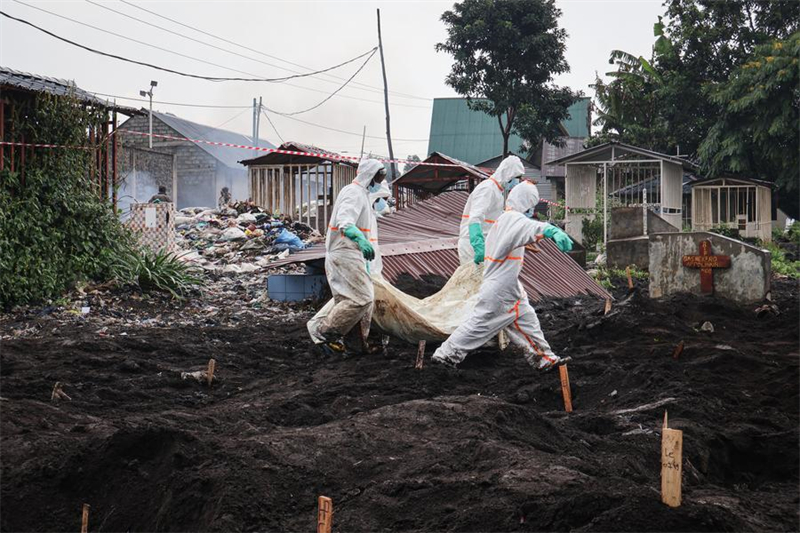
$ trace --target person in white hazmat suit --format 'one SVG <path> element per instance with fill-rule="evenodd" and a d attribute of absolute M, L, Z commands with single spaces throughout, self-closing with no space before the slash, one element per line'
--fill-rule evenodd
<path fill-rule="evenodd" d="M 460 265 L 472 262 L 479 264 L 484 261 L 485 243 L 485 237 L 503 212 L 504 204 L 504 192 L 510 190 L 518 184 L 525 171 L 524 167 L 518 156 L 510 155 L 503 160 L 490 178 L 480 183 L 470 195 L 465 206 L 460 226 L 458 246 Z"/>
<path fill-rule="evenodd" d="M 376 276 L 380 276 L 382 271 L 382 262 L 379 244 L 378 231 L 378 218 L 391 213 L 391 208 L 386 200 L 392 196 L 387 182 L 383 180 L 379 191 L 375 193 L 370 193 L 369 197 L 372 208 L 372 218 L 369 238 L 374 250 L 374 259 L 368 262 L 368 270 L 371 275 Z"/>
<path fill-rule="evenodd" d="M 367 262 L 367 269 L 370 276 L 381 277 L 382 263 L 378 240 L 378 218 L 391 213 L 391 208 L 386 201 L 391 195 L 387 182 L 383 180 L 379 192 L 371 192 L 369 196 L 372 212 L 371 222 L 368 234 L 368 239 L 374 250 L 374 258 Z M 326 339 L 317 336 L 316 332 L 322 320 L 326 318 L 335 305 L 335 300 L 331 299 L 324 307 L 317 312 L 307 324 L 307 329 L 315 344 L 324 344 Z M 368 334 L 372 316 L 372 306 L 369 312 L 363 315 L 360 324 L 360 332 L 365 338 Z M 365 351 L 370 351 L 367 346 Z"/>
<path fill-rule="evenodd" d="M 356 178 L 340 191 L 332 210 L 326 240 L 326 251 L 325 266 L 327 278 L 333 295 L 334 304 L 327 315 L 318 321 L 313 320 L 308 323 L 309 334 L 318 344 L 326 344 L 337 352 L 343 348 L 336 345 L 337 341 L 347 334 L 367 316 L 371 314 L 374 298 L 373 285 L 367 269 L 367 261 L 374 261 L 375 253 L 370 237 L 374 216 L 369 194 L 379 192 L 386 175 L 383 164 L 373 158 L 360 161 Z"/>
<path fill-rule="evenodd" d="M 524 181 L 510 192 L 507 203 L 507 209 L 498 219 L 486 238 L 485 265 L 478 301 L 472 313 L 433 354 L 432 361 L 450 366 L 454 366 L 464 360 L 468 353 L 482 346 L 505 328 L 511 342 L 523 348 L 527 362 L 535 368 L 544 370 L 564 362 L 569 359 L 556 356 L 545 339 L 537 316 L 518 278 L 523 266 L 525 246 L 533 242 L 539 234 L 552 239 L 563 253 L 572 249 L 572 242 L 565 232 L 553 225 L 532 220 L 534 209 L 539 200 L 538 188 L 532 182 Z"/>

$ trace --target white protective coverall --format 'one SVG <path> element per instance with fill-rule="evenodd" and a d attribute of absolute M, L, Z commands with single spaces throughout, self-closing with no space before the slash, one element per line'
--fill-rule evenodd
<path fill-rule="evenodd" d="M 518 278 L 522 269 L 525 251 L 524 246 L 532 242 L 549 225 L 529 218 L 523 213 L 535 207 L 539 199 L 537 186 L 528 181 L 524 181 L 509 192 L 508 209 L 501 215 L 487 236 L 483 280 L 479 293 L 479 299 L 472 313 L 434 353 L 433 358 L 441 362 L 456 364 L 464 360 L 468 353 L 484 345 L 504 329 L 512 343 L 521 347 L 529 364 L 538 368 L 548 368 L 561 359 L 553 353 L 542 332 L 538 318 Z"/>
<path fill-rule="evenodd" d="M 369 268 L 369 273 L 373 276 L 381 276 L 382 266 L 381 254 L 380 253 L 378 235 L 378 225 L 377 220 L 382 216 L 391 213 L 391 208 L 387 206 L 380 212 L 375 211 L 374 206 L 375 202 L 380 199 L 386 199 L 390 198 L 391 194 L 388 183 L 384 180 L 381 184 L 381 188 L 379 192 L 369 194 L 369 198 L 372 218 L 371 216 L 370 232 L 368 238 L 374 249 L 375 256 L 373 260 L 368 262 Z"/>
<path fill-rule="evenodd" d="M 374 159 L 364 159 L 359 165 L 356 177 L 352 183 L 341 189 L 332 210 L 326 240 L 326 251 L 325 266 L 327 278 L 333 295 L 334 304 L 323 317 L 314 317 L 306 326 L 313 340 L 318 343 L 344 336 L 366 316 L 370 316 L 374 298 L 373 283 L 367 270 L 366 261 L 356 243 L 344 235 L 344 230 L 352 225 L 358 227 L 367 238 L 372 240 L 372 231 L 374 216 L 367 187 L 377 172 L 383 168 L 383 164 Z"/>
<path fill-rule="evenodd" d="M 490 178 L 478 184 L 469 197 L 465 206 L 460 226 L 458 246 L 460 265 L 474 262 L 475 253 L 470 241 L 469 226 L 474 223 L 481 223 L 484 238 L 503 212 L 504 204 L 504 190 L 506 186 L 512 179 L 522 176 L 525 170 L 520 158 L 511 154 L 503 160 Z"/>
<path fill-rule="evenodd" d="M 371 208 L 371 216 L 370 230 L 368 234 L 368 238 L 374 249 L 375 257 L 373 260 L 368 262 L 368 271 L 371 277 L 381 279 L 382 263 L 378 239 L 378 228 L 377 219 L 382 216 L 391 212 L 391 208 L 387 206 L 382 212 L 376 212 L 373 207 L 375 202 L 379 199 L 384 199 L 389 198 L 391 194 L 388 184 L 382 181 L 380 191 L 376 193 L 369 193 L 369 200 Z M 335 305 L 335 299 L 330 299 L 315 315 L 307 324 L 307 328 L 314 342 L 318 344 L 323 343 L 325 339 L 317 335 L 317 330 L 321 321 L 327 317 Z M 369 332 L 372 315 L 372 306 L 369 312 L 364 314 L 362 317 L 361 325 L 362 333 L 366 336 Z"/>

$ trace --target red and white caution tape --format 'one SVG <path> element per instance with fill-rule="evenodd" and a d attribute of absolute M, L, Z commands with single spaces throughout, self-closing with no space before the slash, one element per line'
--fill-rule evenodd
<path fill-rule="evenodd" d="M 0 141 L 0 145 L 25 147 L 48 148 L 78 149 L 89 150 L 93 150 L 99 147 L 68 145 L 45 144 L 39 143 L 27 143 L 4 141 Z"/>
<path fill-rule="evenodd" d="M 359 161 L 362 159 L 357 156 L 346 156 L 328 152 L 322 153 L 285 150 L 277 148 L 258 147 L 249 145 L 243 145 L 205 140 L 201 139 L 193 139 L 154 133 L 151 137 L 171 140 L 196 143 L 250 150 L 262 152 L 314 157 L 346 161 Z M 408 163 L 416 165 L 422 165 L 444 167 L 451 167 L 462 168 L 464 165 L 440 163 L 430 163 L 398 159 L 378 159 L 378 161 L 385 163 Z M 146 132 L 140 132 L 121 129 L 117 129 L 114 133 L 137 135 L 146 137 L 152 135 Z"/>
<path fill-rule="evenodd" d="M 286 150 L 275 148 L 259 147 L 198 139 L 194 139 L 154 133 L 151 137 L 163 139 L 234 148 L 251 150 L 261 152 L 313 157 L 346 161 L 360 161 L 361 157 L 353 156 L 346 156 L 333 153 L 307 152 Z M 75 146 L 47 144 L 23 143 L 0 141 L 0 145 L 45 148 L 66 148 L 92 150 L 100 147 Z M 450 167 L 463 168 L 464 165 L 415 161 L 398 159 L 377 159 L 385 163 L 398 163 L 442 167 Z M 152 134 L 145 132 L 140 132 L 122 129 L 116 129 L 111 135 L 118 133 L 143 136 L 147 137 Z M 539 201 L 549 205 L 571 209 L 551 201 L 543 199 Z"/>

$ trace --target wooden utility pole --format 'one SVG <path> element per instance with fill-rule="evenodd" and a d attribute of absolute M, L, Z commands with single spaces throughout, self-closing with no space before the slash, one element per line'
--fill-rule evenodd
<path fill-rule="evenodd" d="M 364 125 L 362 135 L 362 141 L 361 148 L 360 157 L 363 158 L 364 150 L 365 139 L 366 125 Z"/>
<path fill-rule="evenodd" d="M 390 118 L 388 96 L 388 86 L 386 74 L 384 56 L 382 44 L 380 17 L 380 9 L 377 9 L 377 17 L 378 31 L 379 47 L 384 85 L 385 108 L 386 118 L 386 131 L 388 146 L 390 160 L 394 160 L 394 157 L 390 129 Z M 391 173 L 391 180 L 393 183 L 397 175 L 397 170 L 396 165 L 393 161 L 390 165 Z"/>

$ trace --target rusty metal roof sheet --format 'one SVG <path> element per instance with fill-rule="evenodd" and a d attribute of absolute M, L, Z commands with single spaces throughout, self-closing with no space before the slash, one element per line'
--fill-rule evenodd
<path fill-rule="evenodd" d="M 457 246 L 460 221 L 468 196 L 466 191 L 446 192 L 380 219 L 378 233 L 381 253 L 383 260 L 383 275 L 391 282 L 395 282 L 400 274 L 406 273 L 418 278 L 425 274 L 434 274 L 449 278 L 459 266 Z M 542 252 L 536 253 L 526 251 L 523 269 L 520 278 L 532 302 L 547 298 L 560 298 L 586 294 L 607 298 L 612 297 L 601 287 L 569 256 L 560 252 L 550 240 L 543 240 L 538 245 Z M 317 260 L 325 257 L 325 246 L 320 244 L 277 262 L 273 266 Z"/>
<path fill-rule="evenodd" d="M 112 104 L 106 100 L 102 100 L 94 95 L 78 87 L 73 81 L 38 75 L 20 71 L 0 66 L 0 86 L 6 86 L 32 92 L 43 92 L 58 96 L 71 96 L 82 102 L 110 109 L 115 109 L 127 115 L 139 114 L 141 112 L 134 108 Z"/>
<path fill-rule="evenodd" d="M 483 180 L 489 178 L 491 174 L 478 167 L 451 157 L 439 152 L 434 152 L 422 162 L 427 163 L 441 163 L 458 166 L 452 167 L 440 167 L 418 164 L 398 178 L 392 185 L 431 192 L 438 193 L 454 183 L 467 179 Z"/>
<path fill-rule="evenodd" d="M 253 158 L 238 161 L 245 166 L 260 165 L 304 164 L 310 164 L 329 161 L 335 163 L 356 166 L 357 162 L 339 159 L 340 155 L 316 146 L 292 141 L 280 144 L 279 149 L 284 150 L 320 154 L 321 157 L 292 155 L 273 152 Z M 330 155 L 330 158 L 326 158 L 325 155 Z"/>

